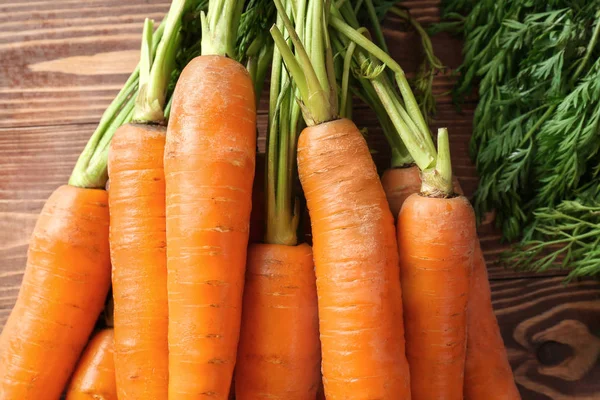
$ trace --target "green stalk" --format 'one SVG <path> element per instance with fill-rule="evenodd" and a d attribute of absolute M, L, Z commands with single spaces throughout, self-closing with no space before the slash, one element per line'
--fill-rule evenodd
<path fill-rule="evenodd" d="M 340 10 L 334 10 L 330 22 L 331 26 L 340 34 L 346 37 L 342 41 L 346 43 L 352 42 L 360 46 L 361 50 L 354 51 L 357 65 L 361 66 L 362 79 L 369 79 L 379 99 L 381 105 L 404 144 L 406 149 L 423 174 L 423 193 L 430 196 L 441 197 L 447 197 L 453 195 L 451 169 L 449 161 L 449 153 L 448 134 L 446 129 L 440 130 L 439 135 L 438 152 L 436 152 L 429 130 L 402 69 L 385 51 L 378 47 L 356 27 L 358 23 L 350 7 L 346 7 Z M 398 96 L 387 76 L 379 71 L 379 62 L 383 63 L 394 72 L 397 85 L 403 100 L 402 102 Z M 393 145 L 397 140 L 389 140 L 394 154 L 394 164 L 404 164 L 411 159 L 403 152 L 403 148 Z M 355 27 L 347 23 L 344 19 L 349 20 Z"/>
<path fill-rule="evenodd" d="M 280 51 L 276 48 L 273 54 L 269 108 L 269 121 L 267 139 L 267 161 L 265 175 L 267 192 L 266 201 L 266 208 L 267 220 L 265 238 L 266 243 L 292 246 L 297 244 L 297 232 L 299 221 L 298 204 L 295 199 L 293 182 L 294 178 L 297 136 L 297 129 L 300 115 L 295 98 L 295 91 L 289 78 L 283 71 L 283 59 Z M 283 29 L 283 20 L 279 15 L 276 23 Z M 291 13 L 291 3 L 286 3 L 287 11 Z"/>
<path fill-rule="evenodd" d="M 152 29 L 151 22 L 147 20 L 144 29 L 144 39 L 142 43 L 142 50 L 141 65 L 144 79 L 140 81 L 140 87 L 133 118 L 136 123 L 162 123 L 164 119 L 164 110 L 167 88 L 175 62 L 175 57 L 181 38 L 179 34 L 183 12 L 187 4 L 187 0 L 172 0 L 166 21 L 164 34 L 159 43 L 154 57 L 152 57 L 152 37 L 150 33 Z"/>
<path fill-rule="evenodd" d="M 120 125 L 116 125 L 115 121 L 129 122 L 126 117 L 130 114 L 130 109 L 123 108 L 126 104 L 129 106 L 134 93 L 137 89 L 140 75 L 140 65 L 138 65 L 116 97 L 105 111 L 102 116 L 99 124 L 79 157 L 69 180 L 69 185 L 84 188 L 104 188 L 107 180 L 107 155 L 99 145 L 101 141 L 105 143 L 110 141 L 116 130 Z M 152 44 L 152 53 L 156 52 L 157 46 L 163 35 L 165 28 L 165 20 L 163 20 L 153 35 Z"/>
<path fill-rule="evenodd" d="M 395 73 L 396 82 L 404 100 L 406 109 L 408 113 L 421 131 L 428 132 L 428 127 L 413 94 L 404 72 L 400 65 L 384 51 L 355 29 L 349 25 L 337 15 L 332 15 L 330 19 L 330 24 L 337 30 L 359 46 L 383 63 Z"/>
<path fill-rule="evenodd" d="M 430 197 L 449 197 L 453 195 L 452 169 L 451 165 L 450 148 L 447 128 L 440 128 L 438 131 L 438 153 L 435 168 L 429 169 L 422 171 L 422 182 L 421 193 Z"/>
<path fill-rule="evenodd" d="M 337 99 L 337 94 L 334 98 L 330 93 L 335 90 L 335 85 L 322 86 L 311 60 L 279 0 L 274 0 L 279 14 L 282 18 L 284 25 L 289 33 L 296 50 L 296 56 L 292 53 L 279 28 L 275 26 L 271 28 L 271 33 L 284 61 L 287 68 L 298 87 L 303 104 L 302 111 L 307 125 L 312 126 L 332 120 L 336 118 L 337 105 L 332 104 L 332 98 Z M 310 36 L 314 42 L 313 32 L 306 29 L 306 42 Z M 327 65 L 320 65 L 315 68 L 321 71 L 327 71 Z M 310 3 L 311 6 L 320 9 L 318 0 Z M 326 46 L 320 45 L 322 49 Z M 326 72 L 326 76 L 330 75 Z"/>
<path fill-rule="evenodd" d="M 269 66 L 272 62 L 274 45 L 271 41 L 269 41 L 261 46 L 257 53 L 248 56 L 246 67 L 253 81 L 254 85 L 256 104 L 258 105 L 263 88 L 266 76 Z"/>
<path fill-rule="evenodd" d="M 235 42 L 236 43 L 237 28 L 239 23 L 244 5 L 244 1 L 234 0 L 210 0 L 207 14 L 201 12 L 202 32 L 202 55 L 216 55 L 227 56 L 236 60 Z"/>

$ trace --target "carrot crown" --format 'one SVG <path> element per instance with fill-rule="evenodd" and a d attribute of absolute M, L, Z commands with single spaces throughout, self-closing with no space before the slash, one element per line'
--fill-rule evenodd
<path fill-rule="evenodd" d="M 122 125 L 131 121 L 135 104 L 135 93 L 139 85 L 140 73 L 140 63 L 138 65 L 116 97 L 104 112 L 96 129 L 79 157 L 69 180 L 69 185 L 85 188 L 104 188 L 108 179 L 107 164 L 108 148 L 115 131 Z M 165 23 L 164 19 L 152 36 L 151 52 L 154 56 L 165 29 Z"/>
<path fill-rule="evenodd" d="M 389 124 L 383 128 L 388 134 L 388 140 L 393 143 L 399 157 L 406 158 L 403 147 L 397 144 L 398 136 L 421 171 L 423 180 L 422 193 L 433 197 L 445 197 L 453 195 L 450 159 L 447 129 L 441 129 L 438 133 L 438 150 L 436 151 L 428 126 L 400 65 L 385 51 L 376 45 L 364 34 L 364 30 L 357 28 L 358 23 L 351 6 L 347 2 L 339 8 L 332 7 L 329 23 L 333 30 L 337 32 L 339 41 L 349 49 L 352 43 L 360 48 L 355 50 L 353 56 L 358 67 L 360 78 L 368 80 L 373 89 L 366 89 L 367 96 L 376 107 L 384 110 L 396 132 L 391 134 Z M 391 71 L 398 90 L 384 71 L 383 65 Z"/>
<path fill-rule="evenodd" d="M 306 6 L 306 2 L 299 1 L 294 14 L 297 22 L 304 34 L 304 42 L 308 48 L 308 53 L 288 16 L 285 9 L 279 0 L 275 0 L 275 5 L 294 46 L 296 54 L 292 52 L 279 27 L 275 26 L 271 27 L 271 34 L 289 72 L 292 76 L 298 88 L 301 107 L 305 122 L 310 126 L 336 119 L 338 115 L 337 92 L 333 67 L 333 58 L 326 23 L 329 17 L 329 0 L 310 0 Z"/>
<path fill-rule="evenodd" d="M 218 55 L 227 56 L 236 59 L 236 51 L 235 46 L 237 34 L 237 29 L 241 16 L 244 5 L 244 1 L 234 0 L 209 0 L 208 13 L 202 12 L 201 16 L 202 26 L 202 55 Z"/>
<path fill-rule="evenodd" d="M 166 20 L 164 34 L 157 47 L 156 53 L 153 57 L 152 47 L 153 37 L 153 21 L 149 19 L 145 20 L 141 50 L 139 90 L 133 115 L 133 121 L 141 123 L 162 123 L 164 119 L 164 111 L 167 88 L 172 72 L 175 66 L 175 58 L 181 37 L 180 32 L 182 15 L 187 5 L 187 0 L 173 0 Z"/>
<path fill-rule="evenodd" d="M 276 47 L 274 51 L 271 72 L 269 106 L 269 121 L 267 139 L 267 158 L 265 175 L 267 192 L 266 201 L 266 212 L 267 218 L 265 242 L 271 244 L 297 245 L 297 230 L 299 222 L 299 205 L 294 193 L 295 166 L 297 141 L 300 130 L 301 111 L 299 103 L 295 100 L 299 90 L 284 71 L 284 64 L 281 52 Z M 278 13 L 277 22 L 278 29 L 283 29 L 284 25 L 282 15 Z M 292 14 L 292 1 L 285 2 L 286 12 Z M 296 18 L 296 29 L 302 32 L 301 20 Z M 298 12 L 304 13 L 305 3 L 299 3 Z M 290 39 L 289 34 L 283 37 L 286 42 Z"/>

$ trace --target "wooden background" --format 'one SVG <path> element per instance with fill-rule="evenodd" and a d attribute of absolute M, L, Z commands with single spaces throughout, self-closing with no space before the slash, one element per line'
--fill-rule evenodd
<path fill-rule="evenodd" d="M 4 323 L 15 301 L 25 265 L 28 240 L 43 202 L 55 188 L 66 182 L 76 159 L 102 113 L 136 64 L 143 19 L 147 16 L 160 20 L 168 8 L 168 0 L 0 0 L 0 328 Z M 504 269 L 495 261 L 503 248 L 492 226 L 487 222 L 480 227 L 480 235 L 492 282 L 494 304 L 515 376 L 524 399 L 581 399 L 600 399 L 600 282 L 582 281 L 564 285 L 562 271 L 551 271 L 541 276 Z M 469 196 L 477 186 L 477 176 L 466 152 L 476 98 L 470 100 L 461 113 L 456 112 L 448 95 L 439 97 L 438 112 L 434 126 L 449 126 L 451 135 L 454 169 Z M 409 73 L 415 70 L 419 59 L 419 40 L 415 34 L 399 32 L 399 21 L 388 20 L 385 27 L 394 56 Z M 358 124 L 369 128 L 369 142 L 377 151 L 374 157 L 381 170 L 387 166 L 389 154 L 374 117 L 359 105 L 355 119 Z M 461 44 L 458 39 L 439 34 L 434 40 L 435 50 L 444 63 L 452 69 L 460 63 Z M 439 21 L 439 0 L 415 0 L 404 3 L 423 24 Z M 436 93 L 448 92 L 455 79 L 449 74 L 435 78 Z M 266 117 L 263 110 L 259 119 L 261 126 L 265 125 Z"/>

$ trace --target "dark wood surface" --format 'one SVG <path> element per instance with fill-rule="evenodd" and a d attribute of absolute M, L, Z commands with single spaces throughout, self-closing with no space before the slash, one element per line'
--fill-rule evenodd
<path fill-rule="evenodd" d="M 160 20 L 168 7 L 168 0 L 100 0 L 8 1 L 0 1 L 0 328 L 4 323 L 15 301 L 25 265 L 28 240 L 40 210 L 52 190 L 66 182 L 76 159 L 102 113 L 136 64 L 143 18 L 147 16 Z M 505 247 L 488 220 L 480 228 L 480 235 L 492 283 L 494 305 L 518 384 L 525 400 L 547 399 L 600 399 L 600 283 L 593 281 L 573 282 L 565 286 L 562 271 L 550 271 L 543 276 L 506 269 L 497 262 L 498 256 Z M 450 127 L 454 170 L 469 196 L 477 186 L 477 177 L 467 152 L 476 98 L 471 98 L 460 113 L 455 110 L 448 95 L 442 95 L 452 88 L 455 77 L 448 73 L 436 78 L 435 89 L 438 94 L 438 114 L 433 125 Z M 400 22 L 390 19 L 384 26 L 394 56 L 409 74 L 417 68 L 420 53 L 418 36 L 399 31 Z M 378 151 L 373 156 L 379 168 L 384 169 L 388 163 L 389 152 L 373 115 L 362 106 L 358 106 L 355 115 L 357 123 L 368 128 L 370 145 Z M 461 41 L 445 34 L 434 37 L 435 51 L 451 70 L 460 64 Z M 439 0 L 414 0 L 404 3 L 423 24 L 439 21 Z M 258 123 L 264 133 L 266 116 L 262 110 Z"/>

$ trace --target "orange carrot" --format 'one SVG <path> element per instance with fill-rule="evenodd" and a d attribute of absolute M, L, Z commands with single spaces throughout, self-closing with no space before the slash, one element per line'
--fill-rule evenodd
<path fill-rule="evenodd" d="M 473 267 L 469 292 L 467 322 L 467 346 L 465 370 L 464 395 L 466 400 L 491 399 L 504 399 L 511 400 L 520 398 L 513 376 L 497 321 L 493 309 L 491 301 L 491 294 L 485 261 L 480 245 L 477 239 L 473 259 Z M 402 206 L 403 202 L 399 198 L 399 193 L 405 194 L 411 190 L 413 194 L 420 191 L 421 181 L 419 171 L 416 166 L 403 169 L 396 168 L 385 171 L 382 180 L 390 204 L 390 208 Z M 454 183 L 455 192 L 463 194 L 459 182 L 455 178 Z"/>
<path fill-rule="evenodd" d="M 366 143 L 356 126 L 350 120 L 342 119 L 306 128 L 299 137 L 298 169 L 311 217 L 315 264 L 316 269 L 324 386 L 327 399 L 410 399 L 410 391 L 408 367 L 405 356 L 404 335 L 402 324 L 402 299 L 399 280 L 398 261 L 392 216 L 387 205 L 384 193 Z"/>
<path fill-rule="evenodd" d="M 284 71 L 283 60 L 280 51 L 274 50 L 271 68 L 269 114 L 266 154 L 262 159 L 262 178 L 255 179 L 255 188 L 263 188 L 260 192 L 264 231 L 264 244 L 254 244 L 249 247 L 240 339 L 235 375 L 235 393 L 238 400 L 272 399 L 289 400 L 315 400 L 320 378 L 320 349 L 318 327 L 316 286 L 311 246 L 304 244 L 298 245 L 297 231 L 299 219 L 295 188 L 295 170 L 296 148 L 301 112 L 294 91 L 289 90 L 290 78 Z M 278 18 L 277 24 L 282 26 L 282 20 Z M 253 202 L 253 211 L 259 204 Z"/>
<path fill-rule="evenodd" d="M 229 393 L 237 351 L 241 319 L 243 290 L 256 153 L 256 110 L 253 83 L 247 71 L 241 64 L 226 56 L 234 46 L 236 23 L 244 3 L 231 0 L 211 0 L 205 20 L 207 29 L 202 40 L 202 55 L 191 61 L 182 72 L 173 95 L 173 103 L 167 133 L 164 164 L 166 187 L 168 297 L 169 307 L 168 339 L 169 343 L 169 397 L 178 400 L 211 398 L 226 399 Z"/>
<path fill-rule="evenodd" d="M 116 384 L 115 379 L 115 364 L 113 356 L 114 344 L 114 337 L 112 329 L 105 329 L 95 334 L 88 344 L 79 362 L 69 385 L 66 396 L 66 400 L 92 400 L 96 399 L 109 400 L 117 400 Z"/>
<path fill-rule="evenodd" d="M 299 136 L 297 161 L 299 176 L 307 202 L 312 227 L 313 249 L 316 276 L 324 390 L 327 400 L 368 399 L 410 399 L 410 376 L 405 351 L 398 258 L 393 221 L 380 180 L 366 142 L 356 125 L 350 119 L 337 119 L 337 85 L 334 81 L 333 59 L 328 36 L 322 29 L 327 18 L 334 18 L 320 1 L 309 2 L 304 16 L 296 13 L 296 25 L 304 25 L 304 35 L 312 45 L 307 53 L 279 0 L 274 1 L 293 42 L 296 54 L 292 53 L 280 29 L 273 26 L 271 33 L 298 88 L 303 104 L 302 112 L 307 126 Z"/>
<path fill-rule="evenodd" d="M 107 192 L 100 189 L 88 189 L 65 185 L 58 188 L 48 199 L 35 226 L 30 242 L 25 273 L 17 301 L 0 337 L 0 398 L 25 400 L 58 399 L 66 384 L 102 310 L 110 283 L 110 267 L 108 238 L 109 220 Z"/>
<path fill-rule="evenodd" d="M 165 24 L 165 32 L 153 56 L 150 34 L 153 30 L 153 21 L 146 19 L 145 23 L 141 50 L 139 91 L 133 113 L 133 123 L 122 126 L 115 134 L 110 149 L 109 157 L 110 197 L 110 237 L 114 310 L 115 362 L 116 381 L 119 400 L 138 399 L 168 399 L 169 362 L 168 353 L 168 317 L 166 239 L 165 184 L 163 163 L 166 134 L 164 123 L 165 94 L 171 75 L 175 54 L 172 48 L 177 46 L 181 17 L 185 7 L 185 0 L 172 0 Z"/>
<path fill-rule="evenodd" d="M 249 247 L 248 259 L 244 297 L 244 307 L 238 359 L 236 367 L 236 396 L 238 400 L 270 399 L 293 400 L 315 399 L 320 379 L 320 349 L 318 335 L 317 300 L 311 247 L 307 245 L 292 246 L 272 244 L 256 244 Z"/>
<path fill-rule="evenodd" d="M 428 197 L 414 193 L 404 203 L 399 215 L 397 228 L 406 333 L 407 355 L 411 372 L 411 388 L 413 397 L 417 399 L 462 399 L 466 344 L 466 312 L 475 236 L 474 213 L 467 199 L 463 197 L 445 198 Z"/>
<path fill-rule="evenodd" d="M 415 164 L 407 167 L 402 167 L 392 168 L 385 170 L 381 178 L 382 185 L 386 194 L 390 209 L 394 218 L 396 220 L 403 203 L 411 194 L 419 192 L 421 187 L 420 170 Z"/>
<path fill-rule="evenodd" d="M 520 394 L 516 386 L 496 317 L 492 307 L 490 286 L 485 261 L 478 240 L 475 246 L 473 270 L 471 281 L 468 310 L 468 335 L 465 371 L 464 396 L 465 400 L 489 399 L 494 400 L 521 400 Z"/>
<path fill-rule="evenodd" d="M 118 129 L 113 139 L 109 155 L 110 197 L 110 240 L 113 271 L 112 278 L 114 306 L 115 342 L 115 366 L 119 399 L 166 399 L 168 387 L 168 363 L 167 330 L 168 321 L 165 216 L 165 189 L 163 159 L 166 128 L 159 126 L 136 124 L 127 124 Z"/>

